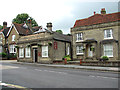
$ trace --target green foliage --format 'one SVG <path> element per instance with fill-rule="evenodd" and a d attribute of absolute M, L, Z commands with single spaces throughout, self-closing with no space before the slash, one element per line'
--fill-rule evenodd
<path fill-rule="evenodd" d="M 57 30 L 55 31 L 61 34 L 63 34 L 62 30 Z"/>
<path fill-rule="evenodd" d="M 71 59 L 69 55 L 65 55 L 67 56 L 64 56 L 64 60 L 66 57 L 67 61 L 68 61 L 72 60 Z"/>
<path fill-rule="evenodd" d="M 21 13 L 23 14 L 19 14 L 15 17 L 17 18 L 14 18 L 12 22 L 15 23 L 21 24 L 25 22 L 28 23 L 27 19 L 30 17 L 27 13 Z M 37 26 L 38 26 L 37 22 L 32 18 L 31 17 L 32 23 L 32 27 Z"/>
<path fill-rule="evenodd" d="M 17 58 L 17 54 L 9 54 L 9 58 Z"/>
<path fill-rule="evenodd" d="M 3 29 L 3 26 L 0 25 L 0 29 Z"/>
<path fill-rule="evenodd" d="M 68 33 L 67 35 L 70 36 L 72 35 Z"/>
<path fill-rule="evenodd" d="M 16 45 L 15 48 L 19 48 L 20 47 Z"/>
<path fill-rule="evenodd" d="M 0 57 L 6 57 L 8 55 L 6 53 L 2 52 L 1 54 L 0 52 Z"/>
<path fill-rule="evenodd" d="M 7 53 L 3 52 L 1 54 L 0 52 L 0 57 L 9 58 L 7 57 L 12 58 L 17 58 L 17 54 L 10 54 L 8 55 Z"/>
<path fill-rule="evenodd" d="M 51 46 L 52 46 L 52 43 L 50 42 L 47 43 Z"/>
<path fill-rule="evenodd" d="M 104 60 L 108 60 L 110 59 L 106 56 L 102 56 L 101 59 Z"/>

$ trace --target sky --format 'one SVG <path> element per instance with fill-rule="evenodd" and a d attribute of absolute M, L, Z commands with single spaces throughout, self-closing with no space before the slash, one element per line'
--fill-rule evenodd
<path fill-rule="evenodd" d="M 120 0 L 1 0 L 0 9 L 0 25 L 3 25 L 3 23 L 5 20 L 8 24 L 9 27 L 12 23 L 12 21 L 18 14 L 25 13 L 30 14 L 28 15 L 35 19 L 39 26 L 41 26 L 44 28 L 46 28 L 46 23 L 51 22 L 53 25 L 53 31 L 58 30 L 62 30 L 64 34 L 66 34 L 70 33 L 70 28 L 74 26 L 76 20 L 81 19 L 87 18 L 93 15 L 94 13 L 92 12 L 96 11 L 95 12 L 100 14 L 101 8 L 105 8 L 106 9 L 106 13 L 113 13 L 118 12 L 118 1 Z"/>

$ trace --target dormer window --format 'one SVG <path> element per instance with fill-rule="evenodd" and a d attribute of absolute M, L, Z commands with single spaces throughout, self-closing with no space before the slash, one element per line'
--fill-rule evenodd
<path fill-rule="evenodd" d="M 12 35 L 12 41 L 15 41 L 15 35 Z"/>
<path fill-rule="evenodd" d="M 113 39 L 113 34 L 111 33 L 113 33 L 112 30 L 113 29 L 107 29 L 109 30 L 104 30 L 104 39 Z"/>
<path fill-rule="evenodd" d="M 27 24 L 26 23 L 22 26 L 25 28 L 28 28 Z"/>

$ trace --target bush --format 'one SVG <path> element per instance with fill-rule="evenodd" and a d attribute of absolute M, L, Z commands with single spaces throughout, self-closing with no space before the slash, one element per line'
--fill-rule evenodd
<path fill-rule="evenodd" d="M 65 55 L 67 56 L 64 56 L 64 60 L 66 57 L 67 61 L 68 61 L 72 60 L 71 59 L 69 55 Z"/>
<path fill-rule="evenodd" d="M 6 57 L 7 55 L 7 54 L 3 52 L 1 53 L 0 54 L 1 57 Z"/>
<path fill-rule="evenodd" d="M 9 54 L 9 58 L 17 58 L 17 54 Z"/>
<path fill-rule="evenodd" d="M 102 56 L 101 59 L 102 60 L 108 60 L 110 59 L 106 56 Z"/>

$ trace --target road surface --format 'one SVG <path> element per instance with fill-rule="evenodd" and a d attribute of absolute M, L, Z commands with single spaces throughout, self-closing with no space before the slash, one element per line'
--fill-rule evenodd
<path fill-rule="evenodd" d="M 17 87 L 23 88 L 21 87 L 30 88 L 118 88 L 118 73 L 114 72 L 105 72 L 97 71 L 83 70 L 79 69 L 61 68 L 57 68 L 41 66 L 29 65 L 13 64 L 10 62 L 2 62 L 0 66 L 0 73 L 2 70 L 2 78 L 1 83 L 8 84 L 8 86 L 12 85 L 16 87 L 19 86 Z"/>

